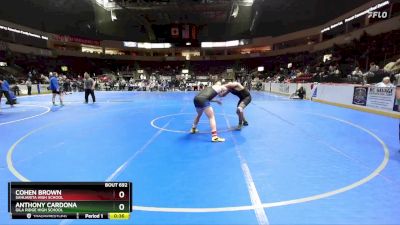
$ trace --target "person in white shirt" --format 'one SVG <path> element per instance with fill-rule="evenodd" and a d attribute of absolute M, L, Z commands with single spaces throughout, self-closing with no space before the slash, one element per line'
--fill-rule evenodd
<path fill-rule="evenodd" d="M 352 72 L 352 76 L 356 76 L 361 77 L 363 74 L 359 67 L 356 67 L 354 71 Z"/>
<path fill-rule="evenodd" d="M 356 81 L 360 79 L 358 78 L 362 78 L 363 74 L 359 67 L 356 67 L 354 70 L 349 76 L 348 74 L 348 80 L 351 81 Z"/>
<path fill-rule="evenodd" d="M 30 78 L 28 78 L 28 79 L 25 83 L 27 87 L 28 91 L 28 95 L 31 95 L 32 86 L 32 82 Z"/>
<path fill-rule="evenodd" d="M 395 87 L 390 81 L 390 77 L 384 77 L 382 81 L 382 82 L 379 83 L 374 86 L 378 87 Z"/>

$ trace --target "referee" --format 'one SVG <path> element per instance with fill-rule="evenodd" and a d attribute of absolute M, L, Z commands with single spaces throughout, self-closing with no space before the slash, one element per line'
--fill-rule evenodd
<path fill-rule="evenodd" d="M 94 91 L 95 87 L 95 82 L 90 76 L 87 72 L 85 72 L 84 77 L 84 83 L 85 97 L 85 101 L 86 105 L 88 102 L 88 98 L 90 93 L 93 103 L 95 103 L 96 102 L 95 97 Z"/>
<path fill-rule="evenodd" d="M 55 107 L 56 105 L 55 101 L 56 95 L 59 95 L 60 105 L 63 106 L 64 106 L 63 101 L 63 95 L 61 91 L 60 90 L 59 82 L 58 79 L 58 75 L 55 73 L 50 73 L 51 78 L 50 79 L 50 84 L 49 88 L 52 92 L 52 102 Z"/>

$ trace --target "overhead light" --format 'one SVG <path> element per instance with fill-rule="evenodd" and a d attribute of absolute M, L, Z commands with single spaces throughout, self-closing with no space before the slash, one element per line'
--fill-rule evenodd
<path fill-rule="evenodd" d="M 264 67 L 263 66 L 259 66 L 261 67 L 258 67 L 258 72 L 260 72 L 264 71 Z"/>
<path fill-rule="evenodd" d="M 252 6 L 254 2 L 254 0 L 238 0 L 238 3 L 243 6 Z"/>
<path fill-rule="evenodd" d="M 138 42 L 123 42 L 125 48 L 126 47 L 135 47 L 136 48 L 138 44 L 136 43 Z"/>
<path fill-rule="evenodd" d="M 107 11 L 114 9 L 120 9 L 119 5 L 117 5 L 114 1 L 106 0 L 96 0 L 96 3 L 100 6 L 106 10 L 109 10 Z"/>
<path fill-rule="evenodd" d="M 170 48 L 173 46 L 169 43 L 153 43 L 146 42 L 142 43 L 138 43 L 137 47 L 139 48 L 150 49 L 161 49 Z"/>
<path fill-rule="evenodd" d="M 113 21 L 117 20 L 117 15 L 116 17 L 115 11 L 111 10 L 111 20 Z"/>
<path fill-rule="evenodd" d="M 170 43 L 158 43 L 140 42 L 132 42 L 126 41 L 124 42 L 123 43 L 124 47 L 140 48 L 149 49 L 160 49 L 171 48 L 172 46 L 172 44 Z"/>
<path fill-rule="evenodd" d="M 209 48 L 213 47 L 213 43 L 211 42 L 202 42 L 201 45 L 201 47 L 205 48 Z"/>
<path fill-rule="evenodd" d="M 234 9 L 231 16 L 235 18 L 238 16 L 239 11 L 239 7 L 236 3 L 234 6 Z"/>
<path fill-rule="evenodd" d="M 233 47 L 241 45 L 239 40 L 231 40 L 233 41 L 219 42 L 202 42 L 201 45 L 202 48 L 206 48 L 223 47 Z"/>
<path fill-rule="evenodd" d="M 239 44 L 239 40 L 235 40 L 231 41 L 227 41 L 226 43 L 226 47 L 231 47 L 240 45 Z"/>
<path fill-rule="evenodd" d="M 186 46 L 191 46 L 191 44 L 192 43 L 188 42 L 187 41 Z"/>

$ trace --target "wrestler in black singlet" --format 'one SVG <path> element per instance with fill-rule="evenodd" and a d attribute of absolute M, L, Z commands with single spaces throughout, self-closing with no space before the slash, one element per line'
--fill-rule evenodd
<path fill-rule="evenodd" d="M 250 92 L 245 88 L 240 91 L 235 90 L 235 89 L 229 91 L 234 95 L 237 96 L 239 99 L 237 106 L 237 107 L 241 107 L 243 109 L 250 103 L 252 99 L 251 98 Z"/>
<path fill-rule="evenodd" d="M 194 104 L 196 108 L 200 109 L 204 109 L 210 106 L 210 102 L 213 98 L 217 96 L 219 94 L 211 87 L 207 87 L 195 96 L 194 100 Z"/>

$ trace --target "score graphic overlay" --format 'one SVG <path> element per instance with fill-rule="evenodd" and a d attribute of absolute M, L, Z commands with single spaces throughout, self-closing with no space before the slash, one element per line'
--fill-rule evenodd
<path fill-rule="evenodd" d="M 8 185 L 9 200 L 8 211 L 11 215 L 12 219 L 120 219 L 128 219 L 132 210 L 132 182 L 57 182 L 53 183 L 47 182 L 10 182 Z"/>

